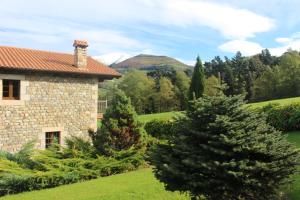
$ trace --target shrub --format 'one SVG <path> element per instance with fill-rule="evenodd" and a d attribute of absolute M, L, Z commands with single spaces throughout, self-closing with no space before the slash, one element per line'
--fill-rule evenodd
<path fill-rule="evenodd" d="M 195 200 L 203 194 L 207 200 L 212 200 L 243 199 L 252 200 L 279 199 L 281 187 L 288 181 L 290 176 L 295 172 L 298 165 L 299 154 L 295 146 L 286 141 L 285 137 L 271 126 L 267 124 L 264 117 L 252 110 L 244 109 L 242 98 L 238 96 L 228 97 L 223 95 L 214 97 L 204 97 L 192 102 L 187 112 L 186 116 L 179 120 L 180 127 L 177 134 L 167 144 L 159 144 L 157 149 L 153 151 L 150 159 L 154 167 L 155 176 L 166 185 L 166 189 L 173 191 L 189 192 Z"/>
<path fill-rule="evenodd" d="M 143 137 L 145 136 L 145 132 L 143 128 L 141 123 L 139 123 L 137 119 L 137 115 L 132 105 L 130 100 L 122 91 L 118 91 L 115 95 L 111 105 L 107 110 L 103 117 L 101 129 L 94 133 L 90 132 L 92 139 L 94 145 L 101 154 L 107 155 L 111 155 L 115 151 L 119 151 L 126 150 L 133 147 L 137 148 L 141 148 L 143 145 Z"/>
<path fill-rule="evenodd" d="M 283 131 L 289 131 L 300 130 L 300 104 L 281 105 L 275 104 L 269 104 L 261 109 L 262 112 L 266 114 L 267 120 L 268 123 L 277 129 Z"/>
<path fill-rule="evenodd" d="M 73 158 L 77 157 L 82 158 L 87 158 L 96 157 L 96 151 L 95 147 L 92 146 L 91 141 L 88 140 L 80 137 L 75 136 L 71 136 L 71 137 L 65 139 L 65 141 L 67 148 L 64 149 L 64 156 L 69 157 L 73 157 Z"/>
<path fill-rule="evenodd" d="M 152 136 L 159 139 L 168 139 L 168 138 L 173 136 L 176 131 L 177 131 L 178 125 L 175 120 L 170 120 L 166 121 L 158 120 L 155 119 L 155 120 L 150 121 L 145 124 L 145 127 L 144 127 L 147 133 Z"/>
<path fill-rule="evenodd" d="M 49 149 L 35 152 L 33 156 L 29 156 L 23 149 L 19 152 L 15 154 L 10 154 L 6 152 L 2 152 L 0 155 L 0 196 L 8 194 L 12 194 L 21 192 L 54 187 L 61 185 L 73 183 L 77 182 L 129 171 L 136 169 L 145 164 L 144 157 L 144 152 L 141 148 L 138 152 L 135 148 L 131 148 L 125 151 L 115 151 L 112 157 L 93 155 L 95 149 L 86 141 L 80 138 L 73 137 L 69 139 L 68 148 L 54 146 Z M 37 164 L 33 168 L 29 168 L 27 165 L 28 162 Z M 15 159 L 20 157 L 19 155 L 25 155 L 21 157 L 28 159 Z M 57 151 L 59 149 L 62 151 Z"/>

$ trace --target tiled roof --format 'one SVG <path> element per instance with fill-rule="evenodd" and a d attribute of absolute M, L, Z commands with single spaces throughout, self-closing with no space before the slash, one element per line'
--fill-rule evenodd
<path fill-rule="evenodd" d="M 14 47 L 0 46 L 0 69 L 5 69 L 22 70 L 54 72 L 67 73 L 84 74 L 97 75 L 101 75 L 114 77 L 118 77 L 121 75 L 113 69 L 97 61 L 90 57 L 87 58 L 87 66 L 83 68 L 77 68 L 74 64 L 74 55 L 72 54 L 61 53 L 44 51 L 30 49 L 18 48 Z"/>

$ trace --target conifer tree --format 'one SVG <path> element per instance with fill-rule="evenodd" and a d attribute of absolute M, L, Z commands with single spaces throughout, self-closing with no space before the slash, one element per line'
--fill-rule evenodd
<path fill-rule="evenodd" d="M 99 152 L 107 155 L 111 154 L 115 151 L 127 150 L 132 147 L 141 147 L 143 139 L 145 132 L 141 123 L 139 123 L 137 119 L 137 115 L 133 107 L 129 98 L 120 90 L 116 92 L 111 104 L 104 115 L 102 122 L 101 129 L 94 133 L 90 133 L 93 141 L 94 146 L 98 149 Z"/>
<path fill-rule="evenodd" d="M 181 125 L 177 134 L 170 140 L 168 144 L 160 144 L 152 154 L 150 159 L 154 167 L 155 176 L 166 185 L 166 189 L 173 191 L 189 192 L 193 200 L 202 195 L 208 200 L 263 200 L 270 199 L 275 200 L 280 198 L 279 191 L 285 183 L 289 180 L 289 176 L 295 172 L 298 161 L 298 150 L 291 144 L 287 142 L 283 134 L 267 124 L 263 116 L 250 110 L 245 108 L 244 104 L 240 96 L 227 97 L 223 95 L 211 97 L 204 97 L 197 100 L 193 101 L 187 112 L 186 116 L 180 119 L 178 124 Z"/>
<path fill-rule="evenodd" d="M 191 100 L 196 99 L 202 96 L 204 91 L 204 82 L 205 78 L 204 75 L 204 71 L 202 63 L 199 56 L 197 58 L 196 66 L 195 64 L 194 71 L 192 77 L 191 83 L 189 91 L 189 97 Z"/>

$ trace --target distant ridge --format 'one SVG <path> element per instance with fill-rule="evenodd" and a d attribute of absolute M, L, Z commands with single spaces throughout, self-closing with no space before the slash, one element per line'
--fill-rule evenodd
<path fill-rule="evenodd" d="M 166 56 L 159 56 L 143 54 L 141 54 L 125 60 L 121 62 L 114 64 L 111 65 L 111 67 L 121 72 L 133 69 L 145 70 L 150 71 L 158 67 L 172 67 L 175 69 L 182 70 L 191 67 L 173 58 Z"/>

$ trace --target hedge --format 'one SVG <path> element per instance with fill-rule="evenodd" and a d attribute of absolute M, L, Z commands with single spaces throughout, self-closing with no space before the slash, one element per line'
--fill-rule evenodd
<path fill-rule="evenodd" d="M 300 103 L 298 104 L 299 103 L 295 104 L 286 105 L 270 104 L 266 106 L 265 106 L 259 111 L 263 112 L 266 116 L 267 120 L 268 123 L 277 129 L 283 131 L 295 131 L 300 130 Z"/>

